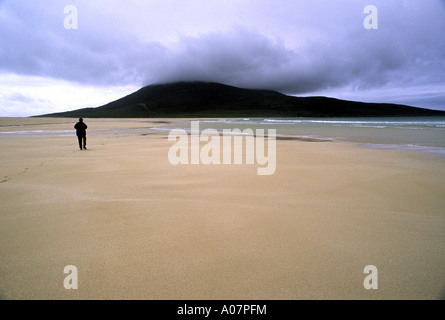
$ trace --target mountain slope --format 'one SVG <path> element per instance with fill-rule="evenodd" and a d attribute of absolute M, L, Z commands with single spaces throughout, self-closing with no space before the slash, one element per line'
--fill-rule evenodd
<path fill-rule="evenodd" d="M 87 108 L 40 116 L 67 117 L 111 118 L 115 117 L 126 118 L 149 117 L 347 117 L 370 116 L 427 116 L 438 115 L 445 116 L 445 112 L 394 104 L 354 102 L 324 97 L 298 97 L 288 96 L 275 91 L 263 90 L 244 89 L 217 83 L 197 82 L 176 82 L 178 83 L 163 84 L 146 86 L 127 96 L 96 108 Z"/>

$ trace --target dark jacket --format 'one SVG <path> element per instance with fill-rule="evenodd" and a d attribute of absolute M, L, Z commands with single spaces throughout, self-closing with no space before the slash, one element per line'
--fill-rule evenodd
<path fill-rule="evenodd" d="M 79 136 L 86 136 L 86 132 L 87 126 L 84 122 L 77 122 L 74 127 L 76 130 L 76 135 Z"/>

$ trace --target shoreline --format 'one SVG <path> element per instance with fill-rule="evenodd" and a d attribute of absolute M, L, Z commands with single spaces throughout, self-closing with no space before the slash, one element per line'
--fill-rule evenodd
<path fill-rule="evenodd" d="M 250 127 L 267 128 L 276 121 L 290 121 L 286 119 L 279 120 L 279 118 L 223 118 L 219 119 L 207 118 L 115 118 L 91 118 L 90 121 L 100 124 L 89 130 L 90 134 L 101 134 L 100 130 L 104 128 L 109 129 L 110 124 L 117 124 L 116 129 L 128 128 L 129 129 L 144 129 L 156 131 L 170 131 L 173 129 L 182 128 L 190 133 L 190 121 L 196 120 L 200 121 L 200 127 L 204 124 L 212 123 L 219 127 L 223 124 L 232 129 L 238 126 L 242 129 L 246 127 Z M 291 133 L 284 131 L 279 127 L 271 127 L 271 129 L 277 128 L 276 140 L 292 140 L 312 142 L 329 142 L 327 141 L 359 145 L 357 146 L 379 149 L 391 149 L 412 150 L 422 152 L 438 154 L 440 157 L 445 151 L 445 146 L 434 144 L 423 144 L 414 142 L 406 142 L 394 143 L 391 141 L 378 141 L 373 138 L 371 132 L 368 137 L 364 136 L 354 137 L 353 135 L 341 137 L 333 135 L 320 134 L 298 133 Z M 30 117 L 0 117 L 0 134 L 23 134 L 53 136 L 71 135 L 72 131 L 71 126 L 71 122 L 75 121 L 75 118 L 41 117 L 36 118 Z M 367 120 L 375 123 L 386 124 L 382 119 L 398 119 L 411 120 L 406 123 L 412 124 L 416 124 L 419 117 L 393 117 L 375 118 L 328 118 L 323 120 L 314 118 L 293 118 L 296 122 L 335 123 L 362 123 Z M 440 127 L 445 127 L 445 117 L 441 117 L 426 116 L 420 118 L 425 119 L 434 119 L 443 123 Z M 35 129 L 31 130 L 5 131 L 6 128 L 18 128 L 31 127 L 38 126 L 40 130 Z M 45 130 L 39 126 L 64 126 L 64 130 Z M 267 120 L 260 124 L 255 122 L 252 123 L 248 120 L 263 120 Z M 373 126 L 365 126 L 360 129 L 373 128 Z M 12 122 L 12 124 L 6 125 L 1 123 Z M 217 129 L 220 134 L 222 134 L 222 129 Z M 148 122 L 152 126 L 145 126 Z M 445 135 L 438 131 L 437 134 Z M 204 129 L 210 126 L 204 125 Z M 248 122 L 243 124 L 243 120 Z"/>

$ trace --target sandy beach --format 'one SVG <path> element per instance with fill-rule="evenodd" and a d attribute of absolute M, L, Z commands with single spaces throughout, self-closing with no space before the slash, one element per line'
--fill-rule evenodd
<path fill-rule="evenodd" d="M 277 140 L 276 169 L 274 175 L 258 176 L 256 165 L 172 165 L 166 156 L 173 143 L 167 140 L 168 131 L 145 130 L 144 128 L 182 123 L 186 120 L 158 119 L 84 119 L 88 126 L 88 150 L 79 151 L 73 127 L 77 119 L 35 118 L 0 118 L 0 200 L 0 298 L 5 299 L 253 299 L 445 299 L 445 162 L 432 154 L 423 154 L 412 151 L 369 149 L 346 143 Z M 374 265 L 378 270 L 378 289 L 364 289 L 364 267 Z M 78 290 L 67 290 L 64 286 L 66 265 L 76 266 L 78 271 Z M 53 130 L 63 134 L 52 136 L 41 134 L 40 130 Z M 18 131 L 31 131 L 36 134 L 22 134 Z M 140 129 L 127 133 L 127 128 Z"/>

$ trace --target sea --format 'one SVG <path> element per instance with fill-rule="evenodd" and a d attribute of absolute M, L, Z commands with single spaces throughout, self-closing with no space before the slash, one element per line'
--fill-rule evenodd
<path fill-rule="evenodd" d="M 355 144 L 369 148 L 398 149 L 413 150 L 418 152 L 435 153 L 440 159 L 445 160 L 445 117 L 367 117 L 365 118 L 256 118 L 205 120 L 200 121 L 200 129 L 213 128 L 222 132 L 223 128 L 229 129 L 238 128 L 242 130 L 246 128 L 256 129 L 263 128 L 267 134 L 267 129 L 276 129 L 278 139 L 290 139 L 315 142 L 324 142 L 328 141 Z"/>

